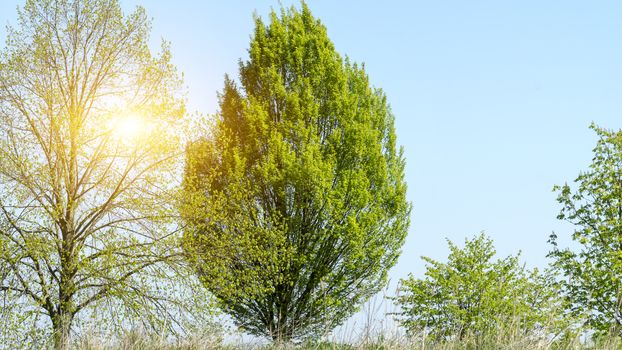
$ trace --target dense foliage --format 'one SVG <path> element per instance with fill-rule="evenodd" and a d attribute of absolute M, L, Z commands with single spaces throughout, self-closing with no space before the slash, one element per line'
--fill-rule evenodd
<path fill-rule="evenodd" d="M 611 332 L 622 336 L 622 131 L 610 131 L 591 125 L 598 136 L 597 144 L 593 151 L 594 155 L 588 170 L 580 174 L 575 180 L 576 188 L 572 189 L 570 185 L 556 186 L 555 190 L 559 192 L 558 201 L 563 206 L 558 218 L 569 222 L 577 226 L 571 238 L 579 245 L 580 250 L 563 249 L 558 246 L 556 234 L 550 236 L 553 247 L 550 255 L 554 260 L 554 265 L 559 268 L 564 275 L 563 286 L 568 299 L 570 311 L 577 315 L 587 312 L 587 322 L 590 327 L 604 333 Z"/>
<path fill-rule="evenodd" d="M 509 328 L 519 331 L 526 337 L 537 332 L 545 326 L 550 330 L 555 330 L 563 326 L 561 317 L 556 317 L 560 306 L 554 281 L 547 275 L 540 274 L 537 270 L 529 271 L 519 264 L 517 256 L 509 256 L 499 260 L 494 259 L 496 253 L 491 240 L 482 234 L 470 240 L 466 239 L 463 249 L 448 241 L 450 252 L 446 263 L 423 257 L 427 264 L 424 279 L 418 279 L 412 276 L 402 281 L 401 294 L 394 299 L 401 308 L 398 319 L 411 335 L 426 334 L 430 340 L 439 341 L 468 338 L 476 341 L 494 339 L 495 334 Z"/>
<path fill-rule="evenodd" d="M 258 18 L 249 51 L 249 60 L 240 64 L 240 86 L 228 78 L 220 99 L 220 111 L 208 135 L 188 147 L 186 181 L 188 203 L 183 210 L 189 225 L 186 231 L 186 250 L 209 291 L 215 294 L 236 323 L 251 333 L 283 341 L 320 333 L 341 324 L 364 301 L 384 286 L 388 269 L 395 264 L 407 232 L 410 208 L 405 198 L 404 160 L 396 145 L 393 116 L 382 91 L 372 88 L 363 68 L 339 57 L 324 28 L 304 4 L 301 12 L 293 8 L 271 15 L 269 25 Z"/>

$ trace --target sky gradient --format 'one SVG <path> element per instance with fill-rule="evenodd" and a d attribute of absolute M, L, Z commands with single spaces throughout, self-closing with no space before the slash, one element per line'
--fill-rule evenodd
<path fill-rule="evenodd" d="M 503 256 L 522 251 L 522 259 L 528 266 L 541 268 L 547 265 L 548 237 L 554 230 L 563 242 L 568 242 L 572 227 L 555 219 L 560 207 L 552 190 L 553 185 L 571 181 L 589 165 L 596 137 L 588 127 L 592 121 L 605 128 L 618 129 L 622 126 L 622 23 L 622 3 L 611 1 L 588 2 L 582 1 L 335 1 L 307 1 L 312 13 L 323 22 L 338 51 L 356 62 L 364 62 L 372 84 L 384 90 L 395 114 L 398 142 L 405 148 L 408 197 L 413 204 L 410 232 L 399 262 L 390 275 L 393 283 L 411 272 L 420 277 L 424 270 L 421 255 L 443 260 L 449 252 L 444 238 L 459 242 L 483 230 L 495 240 L 498 253 Z M 253 25 L 253 11 L 264 18 L 272 8 L 279 9 L 278 1 L 156 1 L 120 0 L 127 11 L 142 3 L 153 20 L 153 45 L 163 38 L 171 42 L 174 63 L 185 76 L 190 110 L 210 115 L 217 111 L 217 91 L 222 88 L 224 73 L 237 78 L 237 61 L 245 58 Z M 3 0 L 0 4 L 0 24 L 15 23 L 17 0 Z M 297 1 L 282 0 L 283 6 L 300 5 Z M 0 31 L 0 39 L 5 37 L 4 26 Z"/>

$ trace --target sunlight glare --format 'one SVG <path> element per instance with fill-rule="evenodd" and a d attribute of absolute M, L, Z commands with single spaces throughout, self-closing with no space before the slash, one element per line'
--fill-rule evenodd
<path fill-rule="evenodd" d="M 128 115 L 118 119 L 115 126 L 115 131 L 118 136 L 122 139 L 126 141 L 131 141 L 136 139 L 140 137 L 145 131 L 146 126 L 144 120 L 140 116 L 136 115 Z"/>

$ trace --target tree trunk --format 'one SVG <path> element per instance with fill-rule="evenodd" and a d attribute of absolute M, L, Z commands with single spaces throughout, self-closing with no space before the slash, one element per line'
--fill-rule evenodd
<path fill-rule="evenodd" d="M 73 298 L 76 288 L 74 279 L 77 270 L 75 259 L 71 254 L 72 248 L 71 243 L 64 243 L 64 251 L 60 252 L 62 271 L 61 269 L 59 288 L 59 299 L 55 314 L 53 318 L 54 344 L 56 350 L 66 350 L 70 348 L 70 333 L 73 320 L 76 311 Z M 73 235 L 64 235 L 65 242 L 72 242 L 67 238 L 73 238 Z"/>
<path fill-rule="evenodd" d="M 69 334 L 71 326 L 73 319 L 73 315 L 65 310 L 62 310 L 54 316 L 52 320 L 53 326 L 53 330 L 54 350 L 66 350 L 70 348 L 70 339 Z"/>
<path fill-rule="evenodd" d="M 286 323 L 287 319 L 283 318 L 276 321 L 274 325 L 271 332 L 271 336 L 273 343 L 280 345 L 284 345 L 292 343 L 292 333 L 290 329 Z"/>

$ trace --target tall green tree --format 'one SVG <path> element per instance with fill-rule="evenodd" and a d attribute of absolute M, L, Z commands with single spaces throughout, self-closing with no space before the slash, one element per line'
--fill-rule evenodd
<path fill-rule="evenodd" d="M 321 333 L 340 324 L 385 284 L 388 269 L 394 265 L 407 233 L 410 205 L 406 200 L 403 152 L 397 150 L 393 116 L 382 91 L 371 87 L 363 67 L 343 59 L 336 51 L 323 26 L 303 2 L 301 11 L 292 8 L 271 13 L 269 25 L 257 18 L 247 61 L 239 63 L 240 86 L 227 77 L 220 99 L 220 110 L 208 134 L 188 147 L 186 175 L 187 206 L 183 209 L 189 226 L 185 234 L 187 251 L 208 290 L 212 292 L 239 326 L 251 333 L 280 341 L 287 341 Z"/>
<path fill-rule="evenodd" d="M 439 262 L 427 257 L 422 258 L 427 264 L 424 278 L 416 278 L 412 275 L 401 281 L 400 294 L 395 299 L 401 310 L 397 315 L 398 322 L 413 336 L 423 336 L 434 341 L 468 341 L 478 348 L 484 346 L 484 342 L 493 339 L 497 340 L 505 331 L 518 332 L 522 338 L 537 334 L 543 329 L 554 334 L 567 325 L 561 314 L 561 306 L 556 283 L 550 274 L 542 274 L 535 270 L 531 271 L 520 265 L 517 256 L 510 256 L 500 259 L 495 259 L 496 252 L 492 240 L 482 234 L 465 241 L 464 247 L 459 247 L 448 240 L 450 253 L 446 262 Z"/>
<path fill-rule="evenodd" d="M 154 280 L 171 276 L 173 270 L 165 263 L 182 256 L 174 249 L 176 233 L 169 219 L 177 212 L 171 197 L 176 170 L 183 152 L 175 132 L 177 123 L 184 114 L 184 101 L 179 89 L 180 80 L 171 62 L 168 45 L 164 44 L 160 53 L 154 56 L 148 46 L 150 22 L 142 7 L 125 16 L 116 0 L 28 0 L 18 12 L 17 26 L 9 28 L 6 46 L 0 53 L 0 224 L 0 292 L 13 300 L 8 312 L 47 316 L 57 350 L 67 348 L 76 317 L 112 303 L 128 308 L 128 313 L 145 312 L 140 318 L 146 327 L 157 326 L 148 314 L 149 309 L 166 318 L 174 311 L 167 302 L 172 298 Z M 47 324 L 42 319 L 36 326 Z"/>
<path fill-rule="evenodd" d="M 567 184 L 553 188 L 559 193 L 557 200 L 563 206 L 558 217 L 576 226 L 572 238 L 581 249 L 559 248 L 556 234 L 550 237 L 553 248 L 549 255 L 554 259 L 554 264 L 565 276 L 563 284 L 569 303 L 569 310 L 576 314 L 587 312 L 587 324 L 594 329 L 603 333 L 611 332 L 622 337 L 622 131 L 612 131 L 601 128 L 593 124 L 591 128 L 596 132 L 598 139 L 592 161 L 587 171 L 581 173 L 576 179 L 574 188 Z"/>

